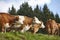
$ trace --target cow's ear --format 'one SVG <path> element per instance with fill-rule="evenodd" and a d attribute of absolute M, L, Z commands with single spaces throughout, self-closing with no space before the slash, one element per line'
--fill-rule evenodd
<path fill-rule="evenodd" d="M 15 16 L 15 19 L 18 20 L 19 18 L 19 16 Z"/>

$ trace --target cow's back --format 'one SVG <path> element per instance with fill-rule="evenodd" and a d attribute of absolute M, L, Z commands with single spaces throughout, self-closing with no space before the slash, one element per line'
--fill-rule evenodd
<path fill-rule="evenodd" d="M 51 24 L 53 28 L 58 29 L 58 26 L 55 20 L 52 20 Z"/>
<path fill-rule="evenodd" d="M 16 20 L 15 16 L 11 15 L 7 13 L 0 13 L 0 14 L 2 17 L 2 21 L 6 23 L 11 23 L 15 22 L 15 18 Z"/>
<path fill-rule="evenodd" d="M 25 16 L 24 24 L 26 24 L 27 25 L 28 23 L 30 26 L 33 21 L 33 18 L 32 18 Z"/>

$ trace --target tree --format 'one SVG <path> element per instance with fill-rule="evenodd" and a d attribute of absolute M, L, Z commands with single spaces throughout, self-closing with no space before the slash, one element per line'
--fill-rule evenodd
<path fill-rule="evenodd" d="M 51 19 L 55 20 L 55 16 L 54 16 L 53 12 L 49 12 L 51 13 L 50 18 Z"/>
<path fill-rule="evenodd" d="M 56 13 L 55 18 L 55 19 L 59 24 L 60 20 L 58 13 Z"/>
<path fill-rule="evenodd" d="M 12 8 L 11 9 L 9 8 L 8 12 L 13 15 L 16 15 L 16 10 L 12 4 Z"/>
<path fill-rule="evenodd" d="M 51 16 L 50 11 L 47 6 L 46 3 L 43 7 L 43 21 L 45 22 L 49 19 L 50 19 Z"/>
<path fill-rule="evenodd" d="M 10 13 L 11 12 L 10 7 L 8 11 Z"/>
<path fill-rule="evenodd" d="M 40 20 L 42 17 L 42 15 L 41 6 L 39 10 L 38 4 L 34 10 L 34 16 L 38 17 Z"/>
<path fill-rule="evenodd" d="M 33 16 L 33 13 L 32 8 L 27 4 L 29 3 L 23 3 L 20 7 L 20 8 L 17 12 L 17 14 L 22 15 L 28 16 L 31 17 Z"/>

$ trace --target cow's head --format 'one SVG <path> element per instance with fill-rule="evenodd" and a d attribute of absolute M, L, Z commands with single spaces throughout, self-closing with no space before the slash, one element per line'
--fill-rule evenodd
<path fill-rule="evenodd" d="M 41 23 L 37 17 L 34 17 L 33 23 Z"/>
<path fill-rule="evenodd" d="M 45 28 L 45 27 L 42 21 L 41 21 L 36 17 L 34 17 L 34 19 L 33 23 L 35 23 L 40 24 L 40 28 Z"/>
<path fill-rule="evenodd" d="M 18 19 L 19 17 L 18 21 L 15 22 L 22 24 L 23 24 L 24 18 L 25 20 L 24 16 L 22 16 L 18 15 Z"/>
<path fill-rule="evenodd" d="M 40 23 L 41 21 L 40 26 L 41 24 L 40 28 L 45 28 L 45 26 L 43 22 L 41 20 Z"/>
<path fill-rule="evenodd" d="M 15 21 L 18 21 L 19 20 L 19 16 L 15 16 Z"/>

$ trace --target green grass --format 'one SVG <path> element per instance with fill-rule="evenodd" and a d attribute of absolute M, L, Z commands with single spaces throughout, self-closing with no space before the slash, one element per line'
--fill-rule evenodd
<path fill-rule="evenodd" d="M 18 32 L 9 32 L 5 33 L 2 33 L 4 34 L 0 33 L 0 40 L 60 40 L 60 37 L 58 36 L 49 35 L 45 34 L 37 33 L 38 34 L 33 34 L 29 32 L 22 33 Z"/>

